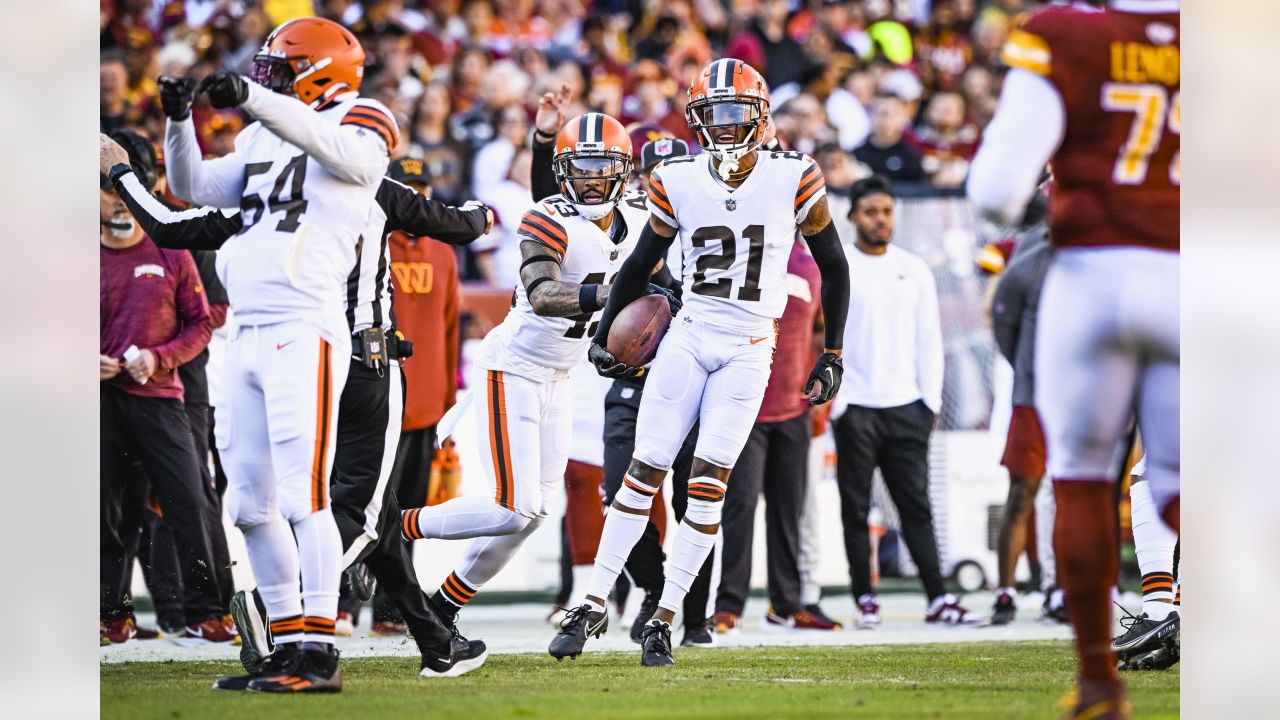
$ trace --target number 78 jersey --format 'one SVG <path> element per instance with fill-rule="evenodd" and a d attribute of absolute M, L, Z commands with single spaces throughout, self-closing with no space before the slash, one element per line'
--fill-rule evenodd
<path fill-rule="evenodd" d="M 786 268 L 798 225 L 825 194 L 825 183 L 816 162 L 801 152 L 757 151 L 757 162 L 742 185 L 733 190 L 723 183 L 712 166 L 710 154 L 667 159 L 650 175 L 649 208 L 658 218 L 677 229 L 683 257 L 684 308 L 690 313 L 713 324 L 747 330 L 759 327 L 762 321 L 780 318 L 787 304 Z"/>

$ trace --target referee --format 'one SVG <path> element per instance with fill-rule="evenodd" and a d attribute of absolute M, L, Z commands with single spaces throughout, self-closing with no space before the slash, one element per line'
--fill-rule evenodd
<path fill-rule="evenodd" d="M 423 676 L 453 676 L 482 665 L 488 650 L 482 641 L 468 641 L 441 620 L 420 589 L 398 533 L 391 526 L 400 516 L 388 480 L 394 461 L 402 418 L 404 387 L 398 360 L 412 352 L 412 345 L 396 336 L 391 306 L 389 231 L 398 230 L 414 236 L 427 235 L 449 244 L 465 245 L 492 228 L 493 213 L 479 202 L 456 208 L 428 199 L 401 183 L 385 177 L 375 195 L 382 217 L 373 217 L 357 248 L 357 260 L 345 287 L 347 319 L 352 336 L 351 369 L 339 403 L 337 442 L 331 486 L 332 507 L 344 545 L 344 565 L 363 560 L 386 592 L 393 596 L 421 652 Z M 214 251 L 243 227 L 240 213 L 208 207 L 176 212 L 149 194 L 126 164 L 114 165 L 109 175 L 121 197 L 158 246 Z M 252 674 L 271 650 L 264 609 L 255 591 L 251 597 L 240 591 L 233 600 L 232 612 L 243 639 L 241 659 Z M 114 142 L 101 135 L 102 153 L 110 153 Z"/>

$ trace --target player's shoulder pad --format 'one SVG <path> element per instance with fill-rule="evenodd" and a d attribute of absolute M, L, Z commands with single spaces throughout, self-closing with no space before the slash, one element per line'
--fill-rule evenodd
<path fill-rule="evenodd" d="M 794 210 L 798 213 L 817 195 L 825 189 L 825 180 L 816 161 L 809 156 L 802 153 L 793 153 L 799 156 L 793 160 L 802 165 L 803 169 L 798 180 L 794 203 Z"/>
<path fill-rule="evenodd" d="M 1085 38 L 1081 36 L 1081 31 L 1093 18 L 1101 16 L 1101 11 L 1092 7 L 1073 4 L 1047 6 L 1029 15 L 1010 34 L 1001 52 L 1001 59 L 1007 66 L 1028 71 L 1046 77 L 1050 76 L 1053 70 L 1056 52 L 1060 63 Z"/>
<path fill-rule="evenodd" d="M 361 97 L 356 99 L 345 109 L 340 124 L 345 125 L 352 125 L 376 133 L 386 144 L 389 151 L 397 146 L 399 142 L 399 133 L 398 126 L 391 112 L 381 102 L 372 98 Z"/>
<path fill-rule="evenodd" d="M 572 208 L 560 195 L 554 195 L 539 201 L 522 216 L 517 232 L 520 239 L 539 243 L 557 252 L 562 256 L 567 252 L 568 234 L 558 216 L 563 216 L 565 206 Z"/>

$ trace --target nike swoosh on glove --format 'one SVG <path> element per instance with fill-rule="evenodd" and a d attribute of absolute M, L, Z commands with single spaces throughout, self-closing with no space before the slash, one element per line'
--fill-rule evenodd
<path fill-rule="evenodd" d="M 820 386 L 820 392 L 810 400 L 813 405 L 825 404 L 833 399 L 841 384 L 843 369 L 841 357 L 832 353 L 823 353 L 817 360 L 814 367 L 809 376 L 803 391 L 806 395 L 812 391 L 815 386 Z"/>

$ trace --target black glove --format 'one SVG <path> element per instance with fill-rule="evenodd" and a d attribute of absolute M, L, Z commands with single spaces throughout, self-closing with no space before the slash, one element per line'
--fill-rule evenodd
<path fill-rule="evenodd" d="M 840 356 L 827 352 L 819 356 L 803 390 L 807 396 L 817 384 L 821 388 L 817 395 L 811 399 L 811 403 L 815 405 L 823 404 L 832 400 L 840 386 L 842 378 L 843 368 Z"/>
<path fill-rule="evenodd" d="M 205 77 L 197 89 L 198 93 L 207 94 L 211 104 L 214 108 L 223 109 L 238 107 L 247 100 L 249 90 L 247 82 L 237 73 L 230 71 L 219 71 Z"/>
<path fill-rule="evenodd" d="M 671 290 L 655 284 L 649 284 L 645 293 L 647 295 L 662 295 L 667 299 L 672 317 L 676 316 L 682 307 L 682 302 L 675 292 Z"/>
<path fill-rule="evenodd" d="M 589 348 L 588 356 L 590 361 L 596 368 L 599 375 L 607 378 L 618 379 L 637 378 L 644 374 L 646 368 L 640 367 L 631 367 L 621 363 L 606 349 L 594 341 Z"/>
<path fill-rule="evenodd" d="M 178 78 L 170 76 L 160 76 L 157 81 L 162 108 L 165 116 L 174 121 L 183 121 L 190 117 L 190 107 L 194 98 L 195 80 L 191 78 Z"/>

